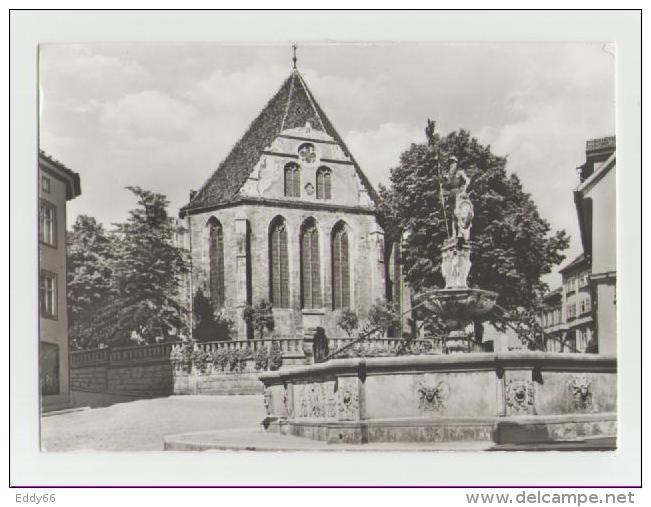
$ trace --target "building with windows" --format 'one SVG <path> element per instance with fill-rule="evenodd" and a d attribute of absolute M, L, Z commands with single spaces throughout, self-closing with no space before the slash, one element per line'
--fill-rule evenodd
<path fill-rule="evenodd" d="M 391 271 L 386 269 L 384 236 L 376 215 L 376 192 L 339 135 L 315 99 L 296 67 L 217 169 L 197 192 L 192 192 L 189 203 L 180 210 L 190 235 L 193 293 L 200 290 L 209 297 L 215 309 L 235 321 L 238 339 L 251 338 L 252 332 L 241 317 L 243 308 L 264 299 L 272 301 L 276 335 L 300 336 L 306 329 L 321 326 L 331 336 L 343 333 L 336 324 L 338 313 L 349 308 L 363 318 L 377 300 L 393 296 L 396 289 L 389 291 Z"/>
<path fill-rule="evenodd" d="M 540 312 L 540 323 L 544 333 L 544 350 L 558 352 L 563 350 L 563 342 L 565 338 L 566 325 L 563 316 L 563 287 L 560 287 L 544 295 Z"/>
<path fill-rule="evenodd" d="M 565 351 L 587 352 L 594 349 L 594 326 L 592 312 L 591 294 L 589 288 L 589 279 L 591 267 L 589 259 L 582 254 L 560 270 L 563 279 L 562 292 L 562 308 L 565 326 L 562 337 Z"/>
<path fill-rule="evenodd" d="M 615 355 L 617 350 L 616 327 L 616 263 L 617 255 L 616 212 L 616 138 L 613 136 L 586 141 L 586 162 L 578 168 L 580 183 L 574 193 L 574 197 L 581 234 L 581 239 L 585 257 L 592 264 L 588 280 L 588 284 L 592 302 L 592 313 L 594 317 L 597 347 L 599 353 Z"/>
<path fill-rule="evenodd" d="M 39 155 L 39 259 L 40 263 L 39 284 L 39 301 L 40 313 L 39 336 L 39 356 L 40 388 L 43 411 L 65 407 L 70 403 L 68 357 L 68 326 L 66 296 L 66 202 L 78 196 L 81 192 L 79 175 L 41 151 Z"/>

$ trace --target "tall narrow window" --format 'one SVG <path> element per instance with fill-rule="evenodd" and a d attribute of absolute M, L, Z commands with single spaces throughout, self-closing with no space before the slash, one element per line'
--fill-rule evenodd
<path fill-rule="evenodd" d="M 56 246 L 56 207 L 50 203 L 44 200 L 41 200 L 39 210 L 39 238 L 42 243 L 51 246 Z"/>
<path fill-rule="evenodd" d="M 300 197 L 301 194 L 300 189 L 300 167 L 295 163 L 290 163 L 285 166 L 285 171 L 284 190 L 285 196 L 290 197 Z"/>
<path fill-rule="evenodd" d="M 301 239 L 301 282 L 302 304 L 303 308 L 322 308 L 320 273 L 319 246 L 318 231 L 314 222 L 309 220 L 303 229 Z"/>
<path fill-rule="evenodd" d="M 289 287 L 288 237 L 285 223 L 280 217 L 273 222 L 270 232 L 270 298 L 273 306 L 279 308 L 290 308 Z"/>
<path fill-rule="evenodd" d="M 349 244 L 348 233 L 344 227 L 340 226 L 335 230 L 332 241 L 332 285 L 333 309 L 346 309 L 350 308 L 350 279 L 349 256 Z"/>
<path fill-rule="evenodd" d="M 40 275 L 39 299 L 40 305 L 40 313 L 42 317 L 54 319 L 57 317 L 57 281 L 56 274 L 43 271 Z"/>
<path fill-rule="evenodd" d="M 215 309 L 223 308 L 225 302 L 224 285 L 224 244 L 223 229 L 220 223 L 216 219 L 211 219 L 208 224 L 209 230 L 209 277 L 211 301 Z"/>
<path fill-rule="evenodd" d="M 317 172 L 317 187 L 316 191 L 317 195 L 317 199 L 331 199 L 331 185 L 332 173 L 329 168 L 324 166 L 319 168 Z"/>

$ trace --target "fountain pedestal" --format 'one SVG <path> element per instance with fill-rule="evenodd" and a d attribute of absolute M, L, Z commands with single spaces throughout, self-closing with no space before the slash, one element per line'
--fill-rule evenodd
<path fill-rule="evenodd" d="M 467 280 L 471 265 L 471 249 L 463 234 L 446 240 L 441 250 L 441 271 L 446 283 L 445 289 L 436 290 L 430 298 L 431 310 L 440 315 L 442 319 L 450 330 L 446 338 L 446 352 L 451 353 L 476 351 L 480 347 L 467 330 L 475 321 L 479 320 L 493 308 L 497 299 L 497 293 L 490 291 L 468 287 Z"/>
<path fill-rule="evenodd" d="M 480 350 L 480 346 L 473 338 L 472 333 L 466 330 L 476 321 L 480 321 L 494 306 L 498 296 L 496 292 L 468 287 L 464 288 L 447 288 L 434 291 L 429 301 L 430 310 L 440 315 L 450 331 L 449 330 L 445 343 L 447 353 L 462 352 L 474 352 Z"/>

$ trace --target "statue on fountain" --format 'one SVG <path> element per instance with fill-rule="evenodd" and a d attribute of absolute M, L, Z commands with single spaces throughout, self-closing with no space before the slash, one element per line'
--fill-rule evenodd
<path fill-rule="evenodd" d="M 459 167 L 457 158 L 442 153 L 435 130 L 435 122 L 428 120 L 426 132 L 431 150 L 436 150 L 435 157 L 440 184 L 442 212 L 447 223 L 445 195 L 453 195 L 453 206 L 451 224 L 451 231 L 447 224 L 448 236 L 441 247 L 441 273 L 445 282 L 444 288 L 434 291 L 431 308 L 447 323 L 449 331 L 446 341 L 447 352 L 468 352 L 474 349 L 472 336 L 467 330 L 473 322 L 482 321 L 495 304 L 498 295 L 493 292 L 469 287 L 468 280 L 472 264 L 470 259 L 471 253 L 470 235 L 474 216 L 474 209 L 468 190 L 472 179 Z M 443 174 L 441 160 L 447 161 L 447 167 Z"/>
<path fill-rule="evenodd" d="M 447 288 L 468 288 L 467 281 L 471 266 L 470 257 L 470 247 L 469 243 L 471 226 L 474 215 L 474 209 L 467 190 L 470 179 L 463 170 L 459 169 L 455 157 L 450 157 L 451 162 L 446 179 L 447 185 L 454 197 L 454 212 L 452 222 L 452 234 L 444 243 L 442 250 L 441 270 Z"/>

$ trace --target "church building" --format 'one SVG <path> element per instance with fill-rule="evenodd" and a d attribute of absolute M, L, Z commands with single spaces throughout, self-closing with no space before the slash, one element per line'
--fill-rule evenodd
<path fill-rule="evenodd" d="M 377 193 L 310 91 L 294 62 L 293 71 L 216 170 L 180 211 L 189 232 L 192 264 L 192 294 L 200 290 L 212 301 L 213 308 L 234 321 L 238 339 L 253 338 L 242 317 L 244 307 L 265 300 L 272 302 L 276 336 L 301 336 L 306 329 L 323 326 L 328 336 L 345 336 L 336 323 L 341 310 L 351 309 L 363 320 L 367 315 L 369 308 L 379 300 L 392 298 L 383 232 L 376 215 Z"/>

